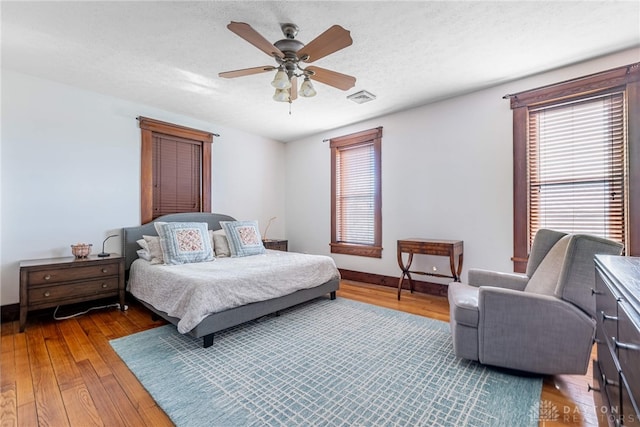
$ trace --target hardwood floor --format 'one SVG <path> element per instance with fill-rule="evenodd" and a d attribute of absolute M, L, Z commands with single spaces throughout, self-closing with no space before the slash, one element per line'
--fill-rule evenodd
<path fill-rule="evenodd" d="M 82 316 L 62 321 L 54 321 L 50 315 L 30 316 L 25 333 L 18 333 L 18 322 L 3 323 L 1 327 L 0 388 L 2 396 L 0 406 L 2 426 L 31 426 L 40 425 L 63 426 L 170 426 L 172 423 L 113 350 L 108 340 L 163 325 L 162 321 L 152 321 L 149 312 L 139 304 L 131 303 L 129 310 L 123 313 L 114 308 L 96 310 Z M 568 425 L 573 426 L 597 426 L 592 394 L 586 390 L 591 377 L 590 371 L 586 376 L 558 376 L 545 379 L 541 399 L 541 407 L 553 412 L 554 417 L 541 417 L 540 426 Z M 338 296 L 447 321 L 449 317 L 447 298 L 403 292 L 402 301 L 397 301 L 396 291 L 392 288 L 343 281 Z M 557 415 L 558 421 L 549 421 Z"/>

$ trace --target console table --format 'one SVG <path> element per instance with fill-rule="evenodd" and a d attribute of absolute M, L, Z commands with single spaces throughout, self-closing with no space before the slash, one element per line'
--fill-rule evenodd
<path fill-rule="evenodd" d="M 411 273 L 446 278 L 451 278 L 455 281 L 460 281 L 460 275 L 462 270 L 463 258 L 463 241 L 455 240 L 444 240 L 417 238 L 410 238 L 397 241 L 397 252 L 398 264 L 402 272 L 398 284 L 398 300 L 400 300 L 403 281 L 406 276 L 409 280 L 411 294 L 413 293 L 414 285 Z M 447 275 L 436 273 L 410 270 L 414 254 L 438 256 L 449 256 L 451 275 Z M 406 265 L 403 262 L 403 253 L 408 253 L 408 258 Z"/>

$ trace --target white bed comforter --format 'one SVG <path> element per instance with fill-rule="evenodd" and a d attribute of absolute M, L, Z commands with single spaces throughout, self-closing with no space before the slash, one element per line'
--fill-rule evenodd
<path fill-rule="evenodd" d="M 280 297 L 302 289 L 312 288 L 335 278 L 339 278 L 339 273 L 332 258 L 326 256 L 267 250 L 266 254 L 234 258 L 218 258 L 214 261 L 179 265 L 154 265 L 147 261 L 139 259 L 132 263 L 127 289 L 137 298 L 144 301 L 174 317 L 179 318 L 177 328 L 180 333 L 187 333 L 210 314 L 251 303 Z"/>

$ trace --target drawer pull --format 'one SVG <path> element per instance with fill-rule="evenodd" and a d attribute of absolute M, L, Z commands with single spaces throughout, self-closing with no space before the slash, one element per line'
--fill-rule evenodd
<path fill-rule="evenodd" d="M 588 386 L 588 392 L 594 391 L 596 392 L 600 392 L 600 389 L 598 388 L 592 387 L 589 383 Z"/>
<path fill-rule="evenodd" d="M 44 277 L 44 280 L 49 280 L 51 279 L 51 275 L 50 274 L 46 274 Z"/>
<path fill-rule="evenodd" d="M 101 273 L 107 273 L 108 271 L 108 269 L 107 268 L 103 268 L 101 271 L 103 272 Z"/>
<path fill-rule="evenodd" d="M 603 384 L 606 386 L 614 386 L 618 387 L 619 386 L 619 382 L 613 380 L 608 378 L 603 374 L 602 376 L 603 380 Z"/>
<path fill-rule="evenodd" d="M 44 297 L 49 297 L 51 295 L 49 291 L 45 291 L 43 294 Z"/>
<path fill-rule="evenodd" d="M 613 336 L 613 341 L 616 347 L 628 350 L 636 351 L 640 351 L 640 345 L 636 344 L 626 343 L 620 342 L 614 337 Z"/>
<path fill-rule="evenodd" d="M 103 289 L 108 287 L 107 283 L 102 283 L 102 287 Z"/>
<path fill-rule="evenodd" d="M 617 321 L 619 317 L 607 315 L 603 312 L 605 311 L 601 311 L 602 320 L 603 322 L 607 320 Z"/>
<path fill-rule="evenodd" d="M 591 288 L 591 294 L 594 295 L 602 295 L 603 293 L 603 292 L 595 290 L 596 289 Z"/>

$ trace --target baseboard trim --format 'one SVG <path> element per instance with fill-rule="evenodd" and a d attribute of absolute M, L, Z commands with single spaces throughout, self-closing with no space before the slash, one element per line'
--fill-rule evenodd
<path fill-rule="evenodd" d="M 342 279 L 390 287 L 397 288 L 399 279 L 398 277 L 388 276 L 343 269 L 339 269 Z M 447 296 L 448 289 L 447 285 L 423 281 L 414 280 L 414 291 L 437 296 Z M 402 288 L 408 290 L 409 286 L 408 279 L 404 278 Z"/>
<path fill-rule="evenodd" d="M 19 310 L 20 306 L 18 302 L 14 304 L 11 304 L 0 306 L 0 322 L 2 323 L 14 321 L 19 319 Z"/>

